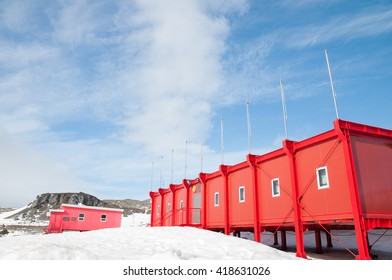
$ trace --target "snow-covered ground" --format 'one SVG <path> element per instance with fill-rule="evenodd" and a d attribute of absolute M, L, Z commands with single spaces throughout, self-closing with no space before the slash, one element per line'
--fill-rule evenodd
<path fill-rule="evenodd" d="M 87 232 L 67 232 L 60 234 L 44 235 L 40 229 L 33 231 L 20 227 L 24 222 L 4 219 L 22 209 L 0 214 L 0 230 L 4 224 L 10 232 L 5 235 L 0 235 L 0 259 L 11 260 L 15 259 L 24 260 L 46 260 L 50 259 L 65 260 L 94 260 L 98 259 L 109 260 L 155 260 L 159 259 L 172 260 L 228 260 L 232 259 L 251 260 L 285 260 L 296 259 L 295 254 L 295 237 L 293 233 L 287 233 L 288 252 L 279 251 L 279 246 L 272 247 L 271 233 L 263 233 L 262 242 L 271 246 L 260 244 L 247 239 L 252 239 L 252 235 L 244 232 L 240 238 L 194 228 L 180 227 L 148 227 L 151 215 L 138 213 L 122 218 L 122 228 L 100 230 Z M 334 239 L 334 248 L 323 248 L 325 254 L 315 254 L 315 247 L 314 234 L 305 232 L 305 248 L 309 259 L 322 259 L 337 260 L 354 258 L 349 252 Z M 392 259 L 392 230 L 387 232 L 383 236 L 384 230 L 374 230 L 369 233 L 369 240 L 370 244 L 374 243 L 372 252 L 378 255 L 380 259 Z M 354 251 L 356 250 L 355 236 L 353 231 L 341 231 L 332 233 L 344 245 Z M 323 244 L 325 244 L 325 238 L 323 234 Z"/>
<path fill-rule="evenodd" d="M 293 254 L 286 253 L 270 247 L 247 240 L 208 231 L 186 227 L 171 227 L 153 228 L 145 226 L 149 223 L 150 215 L 144 214 L 134 214 L 123 219 L 121 228 L 99 230 L 87 232 L 65 232 L 61 234 L 14 234 L 6 235 L 0 238 L 0 259 L 15 260 L 98 260 L 154 260 L 158 259 L 165 260 L 206 260 L 255 259 L 282 260 L 297 259 Z M 0 224 L 5 222 L 9 225 L 11 221 L 3 218 L 9 216 L 4 212 L 0 217 Z"/>

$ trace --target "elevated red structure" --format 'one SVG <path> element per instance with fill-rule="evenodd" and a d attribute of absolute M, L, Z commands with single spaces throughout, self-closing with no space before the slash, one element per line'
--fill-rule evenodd
<path fill-rule="evenodd" d="M 262 233 L 267 231 L 274 232 L 275 238 L 280 230 L 283 249 L 286 245 L 286 231 L 295 231 L 297 257 L 307 258 L 304 246 L 304 231 L 314 231 L 318 250 L 321 250 L 320 232 L 326 232 L 329 246 L 331 242 L 331 230 L 348 229 L 355 230 L 358 252 L 355 256 L 358 259 L 371 259 L 367 235 L 369 230 L 377 228 L 392 228 L 392 131 L 376 127 L 340 120 L 334 120 L 334 129 L 299 142 L 284 140 L 281 148 L 264 155 L 247 155 L 246 161 L 231 166 L 221 165 L 218 171 L 207 174 L 201 173 L 196 180 L 185 180 L 179 185 L 172 185 L 168 188 L 149 193 L 152 201 L 151 226 L 194 226 L 210 230 L 221 231 L 227 234 L 238 233 L 242 231 L 253 231 L 255 241 L 260 242 Z"/>
<path fill-rule="evenodd" d="M 60 233 L 64 231 L 87 231 L 108 228 L 115 228 L 121 226 L 121 222 L 123 210 L 119 209 L 98 207 L 93 207 L 82 205 L 61 204 L 60 209 L 53 209 L 49 210 L 50 219 L 48 228 L 44 230 L 47 233 Z"/>

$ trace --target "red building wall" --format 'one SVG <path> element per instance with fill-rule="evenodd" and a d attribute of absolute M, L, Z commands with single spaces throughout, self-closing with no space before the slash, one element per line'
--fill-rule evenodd
<path fill-rule="evenodd" d="M 285 223 L 293 223 L 294 215 L 292 211 L 292 200 L 291 196 L 292 188 L 290 177 L 290 172 L 289 161 L 283 150 L 275 152 L 277 155 L 271 158 L 267 154 L 266 158 L 262 156 L 257 159 L 258 163 L 257 173 L 258 171 L 258 183 L 259 189 L 258 193 L 259 197 L 259 220 L 262 225 L 279 224 L 285 221 Z M 280 196 L 273 196 L 272 191 L 272 179 L 275 179 L 278 178 L 280 187 Z"/>
<path fill-rule="evenodd" d="M 160 189 L 160 191 L 162 198 L 162 206 L 161 204 L 162 212 L 162 217 L 161 215 L 162 222 L 162 226 L 170 226 L 172 225 L 173 201 L 173 194 L 170 189 Z"/>
<path fill-rule="evenodd" d="M 173 212 L 174 218 L 174 225 L 183 225 L 187 223 L 187 212 L 186 210 L 188 206 L 187 201 L 187 188 L 182 184 L 180 185 L 174 185 L 172 189 L 174 197 L 174 203 L 173 207 L 174 214 Z M 181 206 L 182 204 L 182 208 L 181 210 Z"/>
<path fill-rule="evenodd" d="M 229 204 L 231 206 L 228 208 L 230 220 L 230 224 L 234 227 L 239 226 L 249 226 L 253 225 L 254 221 L 253 209 L 254 205 L 253 193 L 252 174 L 247 162 L 243 162 L 243 163 L 230 167 L 228 173 Z M 239 190 L 240 187 L 244 189 L 244 201 L 240 203 Z"/>
<path fill-rule="evenodd" d="M 115 228 L 121 226 L 121 222 L 123 210 L 121 209 L 116 209 L 96 207 L 91 207 L 80 205 L 74 205 L 62 204 L 60 211 L 56 210 L 51 213 L 50 222 L 48 232 L 60 232 L 68 230 L 85 231 L 107 228 Z"/>
<path fill-rule="evenodd" d="M 296 152 L 295 156 L 298 173 L 297 178 L 299 189 L 299 195 L 301 198 L 301 203 L 303 207 L 302 216 L 303 221 L 314 221 L 315 219 L 319 221 L 353 218 L 350 196 L 350 192 L 344 156 L 343 145 L 337 137 L 330 138 L 329 135 L 334 135 L 333 131 L 318 137 L 321 139 L 315 145 L 313 140 L 308 140 L 298 143 L 299 148 Z M 328 175 L 329 187 L 322 189 L 318 189 L 316 169 L 326 166 Z M 324 141 L 321 141 L 322 138 L 328 138 Z"/>
<path fill-rule="evenodd" d="M 390 139 L 361 136 L 351 136 L 351 140 L 357 178 L 362 210 L 365 216 L 369 218 L 377 217 L 388 218 L 392 218 L 392 140 Z"/>
<path fill-rule="evenodd" d="M 160 226 L 161 220 L 161 215 L 162 199 L 161 194 L 160 196 L 159 192 L 150 192 L 151 202 L 151 226 Z"/>
<path fill-rule="evenodd" d="M 211 174 L 208 174 L 206 184 L 207 184 L 206 189 L 206 223 L 208 228 L 223 228 L 224 226 L 225 209 L 226 205 L 226 200 L 224 186 L 224 181 L 223 177 L 220 172 L 216 172 Z M 214 205 L 214 195 L 216 192 L 219 193 L 219 205 L 217 206 Z"/>

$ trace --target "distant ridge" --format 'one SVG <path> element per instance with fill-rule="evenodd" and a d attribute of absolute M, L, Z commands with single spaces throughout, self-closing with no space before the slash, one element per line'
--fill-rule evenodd
<path fill-rule="evenodd" d="M 59 209 L 62 204 L 71 204 L 75 205 L 80 204 L 90 206 L 113 208 L 119 208 L 124 209 L 124 215 L 128 215 L 134 213 L 147 213 L 150 209 L 149 200 L 141 201 L 129 199 L 121 200 L 101 200 L 94 196 L 83 192 L 77 193 L 45 193 L 37 196 L 35 200 L 28 204 L 26 208 L 8 218 L 11 219 L 29 222 L 37 222 L 48 221 L 48 217 L 47 214 L 50 209 Z"/>

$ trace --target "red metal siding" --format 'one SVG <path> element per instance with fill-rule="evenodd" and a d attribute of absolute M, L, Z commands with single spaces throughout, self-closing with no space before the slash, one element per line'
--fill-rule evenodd
<path fill-rule="evenodd" d="M 253 190 L 251 169 L 247 165 L 246 167 L 232 172 L 229 171 L 228 177 L 229 197 L 229 204 L 230 206 L 228 210 L 229 212 L 230 222 L 232 226 L 252 226 L 254 222 L 253 207 L 253 201 L 254 203 L 253 194 Z M 239 187 L 244 187 L 245 202 L 240 202 L 239 197 Z"/>
<path fill-rule="evenodd" d="M 62 212 L 58 211 L 51 211 L 50 223 L 47 231 L 48 233 L 55 232 L 60 232 L 68 230 L 79 231 L 85 231 L 101 229 L 106 228 L 114 228 L 121 227 L 122 211 L 101 208 L 97 207 L 97 208 L 81 206 L 67 205 L 62 205 L 61 208 Z M 83 219 L 79 219 L 80 215 L 83 215 Z M 103 214 L 105 217 L 103 220 Z"/>
<path fill-rule="evenodd" d="M 152 197 L 151 195 L 152 203 L 152 211 L 151 213 L 152 217 L 151 222 L 151 226 L 160 226 L 161 219 L 160 221 L 161 216 L 162 198 L 160 194 L 158 193 L 153 193 Z M 155 194 L 157 195 L 154 195 Z"/>
<path fill-rule="evenodd" d="M 162 218 L 162 226 L 171 226 L 172 224 L 172 209 L 173 211 L 172 204 L 173 195 L 172 192 L 169 190 L 167 190 L 162 193 L 162 206 L 161 206 L 163 210 L 161 220 Z"/>
<path fill-rule="evenodd" d="M 225 210 L 225 200 L 224 181 L 222 176 L 218 176 L 207 180 L 206 195 L 207 202 L 206 217 L 207 227 L 212 228 L 223 228 L 224 224 Z M 219 192 L 219 206 L 214 206 L 214 193 Z"/>
<path fill-rule="evenodd" d="M 182 185 L 181 188 L 177 188 L 174 192 L 174 198 L 175 196 L 174 203 L 175 210 L 174 215 L 175 219 L 174 220 L 174 225 L 182 225 L 187 223 L 186 217 L 187 213 L 186 209 L 187 207 L 187 198 L 186 200 L 187 195 L 187 191 L 186 187 Z M 182 204 L 183 208 L 181 210 L 180 207 L 180 203 L 182 200 Z"/>
<path fill-rule="evenodd" d="M 392 140 L 388 139 L 360 136 L 351 136 L 351 140 L 356 171 L 357 175 L 358 185 L 362 208 L 365 217 L 374 218 L 372 217 L 385 218 L 392 218 Z"/>
<path fill-rule="evenodd" d="M 290 179 L 289 164 L 288 156 L 284 155 L 265 161 L 259 162 L 257 170 L 258 170 L 259 202 L 259 219 L 261 224 L 271 224 L 292 223 L 294 215 L 292 211 L 292 200 L 291 196 L 292 188 Z M 273 197 L 272 190 L 271 180 L 279 177 L 280 192 L 280 196 Z"/>
<path fill-rule="evenodd" d="M 300 196 L 302 197 L 301 202 L 303 207 L 302 216 L 303 221 L 312 221 L 316 220 L 345 219 L 353 217 L 347 176 L 344 155 L 343 146 L 337 138 L 333 138 L 322 142 L 317 143 L 317 145 L 310 145 L 297 151 L 295 156 L 298 172 L 297 177 Z M 322 189 L 318 189 L 316 172 L 316 168 L 324 167 L 323 166 L 327 167 L 329 183 L 329 188 Z"/>

